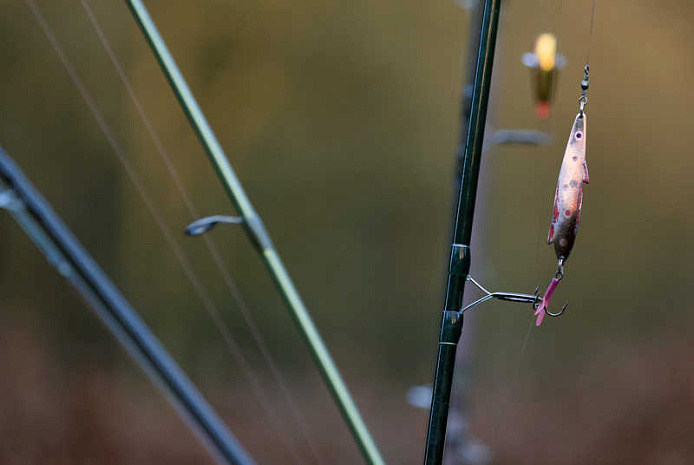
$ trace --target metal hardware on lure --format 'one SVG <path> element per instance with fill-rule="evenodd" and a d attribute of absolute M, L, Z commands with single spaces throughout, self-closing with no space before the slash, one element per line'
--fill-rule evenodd
<path fill-rule="evenodd" d="M 586 151 L 587 117 L 585 110 L 588 101 L 587 92 L 589 85 L 589 67 L 587 64 L 584 68 L 584 78 L 581 83 L 581 96 L 579 100 L 579 112 L 575 119 L 565 151 L 556 188 L 553 209 L 553 215 L 547 239 L 548 244 L 554 244 L 555 254 L 559 261 L 556 273 L 535 312 L 537 327 L 541 324 L 545 315 L 556 316 L 563 314 L 567 304 L 557 314 L 553 314 L 548 311 L 548 305 L 552 295 L 564 275 L 563 265 L 570 255 L 577 233 L 581 213 L 583 193 L 583 184 L 589 183 L 589 176 L 586 161 Z"/>
<path fill-rule="evenodd" d="M 543 33 L 538 36 L 534 45 L 533 52 L 527 52 L 522 57 L 522 63 L 533 70 L 532 76 L 536 115 L 540 119 L 548 119 L 550 115 L 550 108 L 555 82 L 557 75 L 557 70 L 565 66 L 566 60 L 563 55 L 557 53 L 557 40 L 555 35 L 550 33 Z"/>
<path fill-rule="evenodd" d="M 582 91 L 581 96 L 579 99 L 579 112 L 582 116 L 584 114 L 585 106 L 587 105 L 588 101 L 587 95 L 587 91 L 589 87 L 589 65 L 586 64 L 584 67 L 584 77 L 580 84 Z"/>

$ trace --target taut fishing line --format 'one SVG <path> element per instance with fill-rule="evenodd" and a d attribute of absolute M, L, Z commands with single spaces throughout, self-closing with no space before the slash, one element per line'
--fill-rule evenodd
<path fill-rule="evenodd" d="M 557 270 L 541 301 L 536 307 L 536 326 L 540 325 L 545 315 L 560 316 L 566 308 L 566 303 L 560 312 L 553 313 L 548 310 L 549 300 L 564 274 L 564 264 L 570 253 L 576 236 L 582 206 L 583 184 L 589 182 L 587 167 L 585 160 L 586 148 L 586 119 L 585 108 L 588 102 L 587 93 L 589 85 L 589 64 L 596 11 L 596 0 L 592 1 L 589 35 L 583 79 L 580 84 L 579 112 L 575 119 L 565 152 L 555 194 L 552 222 L 547 239 L 547 243 L 553 244 L 558 261 Z M 520 373 L 520 365 L 524 357 L 532 328 L 532 320 L 524 337 L 518 360 L 518 366 L 511 385 L 517 386 Z M 510 401 L 507 397 L 506 406 L 501 409 L 501 416 L 494 425 L 493 437 L 497 438 L 499 428 Z M 550 131 L 553 112 L 550 112 L 547 126 Z M 536 260 L 539 264 L 539 246 Z M 556 86 L 556 78 L 552 84 Z"/>
<path fill-rule="evenodd" d="M 551 32 L 551 28 L 547 26 L 549 22 L 547 18 L 556 17 L 558 14 L 556 9 L 561 7 L 562 2 L 555 2 L 553 14 L 547 14 L 547 10 L 541 2 L 536 1 L 533 16 L 537 18 L 543 18 L 540 28 L 542 35 L 551 35 L 555 42 L 553 53 L 554 57 L 553 72 L 558 74 L 559 41 Z M 514 365 L 515 369 L 511 377 L 511 386 L 517 386 L 521 373 L 521 368 L 532 332 L 533 324 L 533 318 L 529 318 L 527 326 Z M 548 96 L 548 115 L 544 121 L 539 117 L 536 106 L 536 114 L 547 134 L 551 136 L 552 121 L 555 113 L 552 109 L 556 95 L 557 77 L 551 78 L 551 85 Z M 497 439 L 500 427 L 511 404 L 510 396 L 504 396 L 494 423 L 492 437 Z M 535 268 L 540 268 L 541 251 L 544 247 L 542 235 L 538 225 L 536 237 L 534 258 Z M 535 224 L 540 225 L 544 214 L 543 206 L 538 203 L 534 217 L 536 218 Z M 533 52 L 538 60 L 536 67 L 540 68 L 537 43 L 541 36 L 537 36 Z M 538 80 L 540 76 L 532 76 Z"/>
<path fill-rule="evenodd" d="M 194 289 L 205 309 L 252 388 L 253 394 L 265 414 L 280 437 L 285 430 L 271 405 L 260 381 L 253 373 L 250 363 L 243 354 L 239 345 L 221 318 L 220 313 L 214 301 L 191 265 L 162 216 L 157 212 L 156 207 L 129 161 L 126 152 L 118 142 L 114 134 L 70 60 L 68 59 L 55 35 L 40 11 L 34 0 L 24 0 L 70 77 L 124 169 L 150 213 Z M 289 405 L 315 460 L 318 460 L 316 449 L 307 431 L 307 427 L 292 396 L 255 323 L 246 304 L 212 240 L 206 236 L 206 244 L 223 278 L 250 330 L 252 335 Z M 195 207 L 187 194 L 170 158 L 153 128 L 123 71 L 88 5 L 82 0 L 83 5 L 91 22 L 98 34 L 147 130 L 176 185 L 191 215 L 195 218 Z M 294 463 L 303 463 L 302 458 L 290 442 L 282 440 L 290 451 Z"/>
<path fill-rule="evenodd" d="M 564 304 L 561 311 L 557 313 L 549 312 L 548 305 L 555 290 L 564 276 L 564 265 L 568 259 L 574 245 L 581 216 L 583 193 L 583 185 L 589 183 L 589 175 L 586 160 L 587 116 L 585 109 L 588 102 L 587 92 L 589 87 L 589 74 L 590 68 L 587 60 L 584 69 L 584 76 L 580 84 L 581 94 L 579 100 L 579 111 L 575 118 L 566 147 L 562 161 L 555 192 L 552 219 L 547 238 L 548 244 L 553 244 L 555 253 L 558 260 L 555 274 L 535 311 L 537 317 L 536 326 L 540 325 L 546 315 L 555 316 L 561 315 L 565 310 L 568 304 Z M 593 30 L 596 0 L 593 0 L 587 56 L 589 61 Z"/>
<path fill-rule="evenodd" d="M 210 254 L 238 308 L 263 358 L 270 369 L 271 374 L 277 383 L 287 404 L 314 459 L 319 462 L 319 458 L 317 448 L 309 432 L 307 424 L 291 392 L 254 319 L 251 312 L 212 238 L 208 235 L 204 235 L 203 239 Z M 80 0 L 90 21 L 135 107 L 147 131 L 155 146 L 192 218 L 200 218 L 197 209 L 188 195 L 170 156 L 164 147 L 134 90 L 95 16 L 87 0 Z"/>
<path fill-rule="evenodd" d="M 557 41 L 555 57 L 555 66 L 557 69 L 557 78 L 554 79 L 552 83 L 552 100 L 550 101 L 550 105 L 554 105 L 554 100 L 556 96 L 556 91 L 558 80 L 558 70 L 564 66 L 560 64 L 560 60 L 565 61 L 563 55 L 559 51 L 561 42 L 559 38 L 557 38 Z M 551 137 L 552 131 L 553 123 L 555 111 L 552 111 L 547 121 L 547 132 Z M 557 1 L 555 4 L 555 17 L 561 17 L 563 9 L 563 2 Z M 539 258 L 538 261 L 539 264 Z"/>
<path fill-rule="evenodd" d="M 588 48 L 587 52 L 586 61 L 586 65 L 589 65 L 590 55 L 591 48 L 593 40 L 593 32 L 596 13 L 596 1 L 598 0 L 593 0 L 592 4 L 591 15 L 589 34 Z"/>
<path fill-rule="evenodd" d="M 544 250 L 545 241 L 540 231 L 545 226 L 541 226 L 545 212 L 542 204 L 538 203 L 536 210 L 536 223 L 538 226 L 537 240 L 535 248 L 535 264 L 536 268 L 540 268 L 540 255 L 542 250 Z M 548 135 L 552 136 L 552 129 L 555 111 L 550 111 L 549 116 L 546 122 L 546 130 Z M 556 91 L 558 80 L 558 76 L 552 80 L 552 84 L 550 106 L 554 106 L 554 101 L 556 97 Z M 554 3 L 554 17 L 561 16 L 563 2 L 559 1 Z M 555 68 L 560 68 L 557 62 L 560 56 L 559 49 L 560 41 L 558 37 L 556 41 L 555 60 Z M 547 23 L 547 17 L 550 15 L 544 15 L 540 14 L 541 7 L 541 3 L 537 2 L 537 17 L 544 17 L 543 23 Z M 548 202 L 551 197 L 550 193 L 547 196 Z M 545 31 L 550 29 L 544 26 Z M 559 74 L 557 69 L 555 73 Z"/>

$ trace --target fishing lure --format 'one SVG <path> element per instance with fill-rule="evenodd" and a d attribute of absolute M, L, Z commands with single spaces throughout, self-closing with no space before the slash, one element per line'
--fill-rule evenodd
<path fill-rule="evenodd" d="M 586 161 L 586 142 L 587 116 L 585 112 L 585 107 L 588 101 L 587 97 L 589 65 L 584 67 L 584 78 L 581 84 L 582 94 L 579 100 L 579 111 L 574 121 L 562 162 L 555 194 L 552 219 L 547 240 L 548 244 L 553 244 L 558 263 L 557 271 L 535 311 L 537 327 L 541 324 L 546 313 L 554 316 L 560 314 L 565 310 L 566 304 L 558 314 L 549 313 L 548 305 L 554 291 L 564 275 L 563 267 L 570 254 L 575 241 L 581 214 L 583 191 L 583 184 L 589 183 L 589 176 Z"/>
<path fill-rule="evenodd" d="M 537 118 L 545 120 L 549 118 L 552 98 L 556 79 L 558 74 L 558 70 L 564 67 L 566 61 L 563 55 L 557 53 L 557 39 L 555 35 L 551 33 L 542 33 L 537 38 L 534 45 L 533 51 L 525 53 L 522 57 L 522 61 L 524 65 L 532 69 L 533 90 L 535 101 L 535 110 Z"/>

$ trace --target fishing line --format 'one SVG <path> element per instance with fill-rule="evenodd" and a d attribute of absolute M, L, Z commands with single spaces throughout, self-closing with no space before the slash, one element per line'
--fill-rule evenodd
<path fill-rule="evenodd" d="M 588 49 L 586 59 L 586 65 L 589 65 L 591 46 L 592 46 L 594 25 L 596 13 L 596 4 L 597 0 L 593 0 L 592 4 L 591 15 L 590 25 L 589 32 L 589 36 Z"/>
<path fill-rule="evenodd" d="M 579 100 L 580 104 L 580 109 L 579 114 L 576 118 L 569 141 L 570 144 L 575 140 L 585 139 L 584 135 L 583 116 L 584 107 L 587 102 L 586 92 L 588 88 L 588 78 L 590 51 L 593 35 L 593 29 L 595 18 L 596 4 L 596 0 L 593 0 L 591 14 L 589 39 L 586 63 L 584 67 L 584 79 L 581 83 L 582 96 Z M 571 249 L 569 244 L 566 250 L 561 249 L 561 256 L 555 251 L 559 259 L 557 271 L 552 282 L 545 292 L 539 311 L 546 307 L 554 288 L 562 278 L 564 273 L 563 268 L 563 264 Z M 557 187 L 554 206 L 554 215 L 548 239 L 556 238 L 554 226 L 557 219 L 557 201 L 556 196 L 559 196 L 559 187 Z M 569 149 L 572 145 L 567 145 L 567 151 L 572 150 L 574 162 L 581 156 L 579 152 L 581 149 L 584 157 L 585 157 L 585 146 L 582 148 Z M 532 321 L 524 340 L 519 361 L 523 358 L 532 326 Z M 579 186 L 588 181 L 588 177 L 587 170 L 582 172 L 582 179 L 578 180 Z M 569 207 L 573 209 L 577 208 L 580 215 L 581 202 L 579 198 L 577 206 Z M 520 365 L 515 377 L 514 385 L 517 385 L 518 377 L 520 373 Z M 565 151 L 564 159 L 562 162 L 562 173 L 565 166 L 567 155 Z M 538 327 L 542 320 L 542 313 L 538 318 L 537 323 Z M 569 179 L 559 182 L 566 182 L 564 189 L 568 186 Z M 559 210 L 564 211 L 564 207 L 559 206 Z M 565 215 L 569 215 L 570 210 L 566 210 Z M 574 187 L 577 180 L 572 180 Z M 560 313 L 564 313 L 565 305 Z M 585 158 L 583 164 L 583 168 L 585 168 Z M 578 226 L 577 220 L 574 227 Z M 560 173 L 560 180 L 563 178 Z"/>
<path fill-rule="evenodd" d="M 55 35 L 40 11 L 34 0 L 24 0 L 64 67 L 67 73 L 75 85 L 97 123 L 132 182 L 174 254 L 208 314 L 222 336 L 232 356 L 240 367 L 252 388 L 253 394 L 276 431 L 281 434 L 284 430 L 279 419 L 267 399 L 267 395 L 262 388 L 262 384 L 253 373 L 251 365 L 242 353 L 238 343 L 222 320 L 216 304 L 195 272 L 162 216 L 157 212 L 154 204 L 127 158 L 125 150 L 121 147 L 84 83 L 79 76 L 74 66 L 65 53 Z M 302 463 L 300 456 L 293 446 L 283 441 L 289 450 L 295 463 Z"/>
<path fill-rule="evenodd" d="M 586 59 L 584 81 L 580 84 L 583 91 L 581 98 L 582 102 L 580 106 L 580 115 L 583 115 L 583 108 L 587 102 L 586 91 L 588 87 L 588 76 L 590 53 L 593 37 L 596 7 L 596 0 L 593 0 L 591 13 L 589 38 Z M 512 385 L 517 386 L 520 375 L 520 366 L 526 350 L 533 324 L 531 319 L 531 321 L 523 341 L 518 361 L 517 370 L 513 377 Z M 560 257 L 558 268 L 555 278 L 547 289 L 542 304 L 544 306 L 553 292 L 553 288 L 563 276 L 563 266 L 564 257 Z M 505 399 L 506 405 L 501 408 L 501 417 L 494 427 L 493 433 L 493 437 L 497 438 L 501 419 L 502 421 L 510 401 Z M 551 128 L 550 124 L 552 120 L 554 112 L 551 111 L 547 126 L 549 132 Z M 539 265 L 539 252 L 540 248 L 538 243 L 536 247 L 536 261 Z M 550 231 L 550 239 L 552 236 L 555 218 L 553 218 L 553 225 Z M 555 51 L 555 57 L 558 53 L 558 45 Z M 575 136 L 581 137 L 582 131 Z M 538 318 L 537 325 L 541 322 L 541 318 Z M 576 129 L 572 129 L 572 138 Z M 587 171 L 584 180 L 587 183 Z M 556 79 L 553 83 L 554 88 L 556 85 Z M 579 202 L 579 211 L 580 209 L 580 200 Z M 556 202 L 555 204 L 555 213 L 556 211 Z M 541 238 L 540 234 L 537 239 Z M 576 160 L 576 156 L 572 159 Z M 554 96 L 554 91 L 551 95 Z"/>
<path fill-rule="evenodd" d="M 545 197 L 547 197 L 547 201 L 537 205 L 536 223 L 538 226 L 537 240 L 535 248 L 535 264 L 536 268 L 539 268 L 541 263 L 540 256 L 546 242 L 545 238 L 543 238 L 543 231 L 544 227 L 542 224 L 544 212 L 543 204 L 551 202 L 551 193 Z M 547 134 L 551 136 L 554 117 L 556 113 L 553 108 L 547 120 L 546 128 Z M 554 81 L 553 79 L 550 105 L 553 106 L 556 99 L 556 89 L 559 78 L 558 74 Z M 555 2 L 554 13 L 555 18 L 560 15 L 561 11 L 558 12 L 557 9 L 561 10 L 564 2 L 558 1 Z M 555 66 L 557 66 L 556 60 L 559 55 L 559 44 L 561 43 L 558 36 L 555 53 Z M 539 15 L 539 17 L 545 17 L 545 23 L 547 17 L 543 15 Z M 553 149 L 553 144 L 549 146 L 551 151 Z M 541 2 L 537 2 L 536 5 L 541 5 Z M 544 28 L 545 30 L 549 30 L 549 28 Z"/>
<path fill-rule="evenodd" d="M 556 98 L 556 90 L 560 75 L 559 59 L 561 58 L 560 47 L 561 42 L 559 37 L 555 35 L 557 42 L 556 41 L 555 60 L 555 66 L 557 69 L 557 76 L 553 79 L 550 106 L 553 106 Z M 546 128 L 547 134 L 551 136 L 554 116 L 556 112 L 552 110 L 547 121 Z M 560 17 L 563 9 L 563 1 L 556 1 L 554 4 L 554 17 Z M 540 15 L 540 17 L 544 17 L 546 23 L 548 15 Z M 545 30 L 549 30 L 549 28 L 544 28 Z M 540 1 L 536 4 L 540 5 Z M 538 265 L 539 263 L 539 255 L 538 257 Z"/>
<path fill-rule="evenodd" d="M 534 319 L 530 318 L 521 347 L 520 352 L 515 363 L 515 369 L 514 373 L 511 377 L 511 381 L 510 386 L 516 387 L 520 384 L 518 383 L 521 373 L 521 367 L 525 354 L 526 350 L 534 324 Z M 512 403 L 510 396 L 503 396 L 500 406 L 499 411 L 493 424 L 492 437 L 494 442 L 497 442 L 499 435 L 499 430 L 508 411 Z"/>
<path fill-rule="evenodd" d="M 250 310 L 211 236 L 203 235 L 204 242 L 211 256 L 238 308 L 259 350 L 279 388 L 302 435 L 314 459 L 320 463 L 319 455 L 305 420 L 291 392 L 254 319 Z M 187 192 L 169 154 L 161 141 L 126 75 L 94 13 L 87 0 L 80 1 L 103 47 L 110 59 L 137 112 L 159 155 L 175 184 L 176 188 L 192 218 L 200 218 L 198 211 Z"/>

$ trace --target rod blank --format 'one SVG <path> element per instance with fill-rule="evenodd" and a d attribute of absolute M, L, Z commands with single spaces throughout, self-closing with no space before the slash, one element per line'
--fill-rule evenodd
<path fill-rule="evenodd" d="M 446 431 L 457 346 L 462 333 L 463 317 L 461 310 L 465 285 L 470 269 L 470 243 L 486 120 L 501 0 L 484 0 L 478 47 L 465 145 L 462 159 L 459 192 L 454 220 L 453 237 L 449 262 L 444 306 L 439 337 L 437 363 L 431 405 L 424 463 L 428 465 L 438 465 L 442 463 L 445 443 Z"/>

